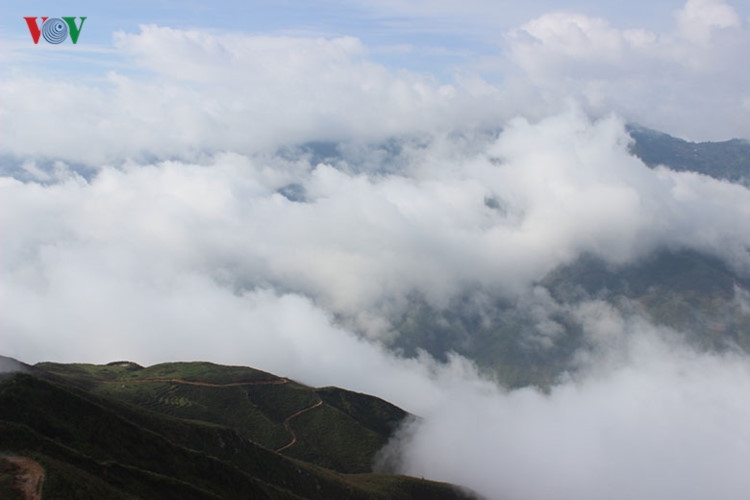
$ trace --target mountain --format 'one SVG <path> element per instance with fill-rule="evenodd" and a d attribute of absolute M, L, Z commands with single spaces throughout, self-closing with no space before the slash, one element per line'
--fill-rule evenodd
<path fill-rule="evenodd" d="M 451 485 L 402 476 L 371 473 L 374 456 L 408 414 L 379 398 L 331 387 L 316 389 L 251 368 L 222 366 L 209 363 L 166 363 L 145 368 L 127 361 L 102 365 L 43 363 L 0 375 L 0 444 L 0 498 L 20 497 L 16 487 L 24 471 L 16 457 L 23 457 L 43 468 L 43 498 L 152 498 L 199 499 L 220 498 L 323 499 L 340 498 L 383 499 L 390 498 L 459 499 L 473 496 Z"/>
<path fill-rule="evenodd" d="M 636 125 L 628 125 L 627 130 L 634 140 L 630 149 L 631 153 L 638 157 L 646 164 L 651 167 L 663 165 L 677 171 L 690 171 L 708 175 L 715 178 L 750 185 L 750 142 L 738 138 L 720 142 L 691 142 L 676 138 L 664 133 Z"/>
<path fill-rule="evenodd" d="M 651 168 L 662 165 L 676 171 L 689 171 L 704 174 L 718 179 L 750 185 L 750 141 L 736 138 L 718 142 L 691 142 L 636 124 L 627 124 L 626 130 L 633 140 L 628 150 Z M 311 164 L 329 163 L 345 170 L 382 174 L 399 172 L 405 165 L 401 155 L 405 145 L 418 148 L 425 145 L 415 138 L 394 138 L 375 145 L 371 145 L 366 154 L 353 155 L 352 151 L 358 149 L 353 143 L 313 142 L 278 150 L 280 156 L 291 159 L 307 158 Z M 305 198 L 300 185 L 291 185 L 279 190 L 281 194 L 293 201 L 300 201 Z M 496 139 L 502 128 L 482 130 L 479 136 L 486 140 Z"/>
<path fill-rule="evenodd" d="M 638 261 L 618 266 L 610 265 L 600 258 L 585 254 L 571 263 L 558 267 L 536 283 L 533 297 L 503 298 L 481 290 L 474 290 L 456 298 L 443 308 L 435 308 L 419 298 L 413 298 L 408 310 L 395 325 L 401 335 L 394 340 L 392 347 L 409 355 L 415 355 L 421 348 L 442 361 L 453 351 L 473 360 L 482 368 L 493 373 L 507 387 L 520 387 L 531 385 L 550 387 L 562 373 L 576 370 L 575 354 L 587 348 L 581 322 L 575 313 L 579 304 L 595 301 L 603 302 L 625 315 L 640 314 L 657 325 L 673 328 L 697 349 L 719 352 L 735 348 L 750 353 L 750 277 L 740 274 L 715 257 L 688 250 L 660 250 Z"/>

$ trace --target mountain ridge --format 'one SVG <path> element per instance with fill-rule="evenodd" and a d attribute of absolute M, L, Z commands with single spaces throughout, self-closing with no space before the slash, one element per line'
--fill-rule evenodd
<path fill-rule="evenodd" d="M 42 363 L 0 376 L 0 441 L 5 452 L 38 461 L 46 470 L 45 488 L 55 498 L 200 498 L 473 498 L 470 494 L 449 485 L 400 476 L 376 474 L 363 470 L 366 458 L 371 460 L 386 440 L 370 440 L 374 432 L 343 411 L 325 403 L 323 398 L 347 402 L 350 392 L 326 387 L 314 411 L 287 414 L 288 409 L 303 402 L 300 391 L 309 396 L 315 389 L 292 382 L 259 385 L 271 374 L 206 363 L 180 363 L 155 365 L 157 369 L 119 362 L 121 366 Z M 232 380 L 240 372 L 258 377 L 248 386 L 269 389 L 257 398 L 258 406 L 267 411 L 278 403 L 287 407 L 278 409 L 298 439 L 282 453 L 248 438 L 248 430 L 221 423 L 219 415 L 235 411 L 226 394 L 241 394 L 241 386 L 196 385 L 222 382 L 248 384 L 248 380 Z M 193 380 L 132 382 L 136 373 L 146 369 L 184 375 Z M 190 406 L 216 402 L 216 412 L 203 413 L 203 419 L 187 418 Z M 364 402 L 405 417 L 385 401 L 364 395 L 357 395 L 360 407 Z M 377 421 L 381 428 L 391 428 L 387 418 Z M 321 415 L 306 420 L 302 417 L 320 409 Z M 154 385 L 167 392 L 140 391 Z M 273 435 L 265 435 L 268 444 L 274 440 Z M 206 382 L 199 374 L 206 369 Z M 249 421 L 257 421 L 257 415 L 248 417 Z"/>
<path fill-rule="evenodd" d="M 737 138 L 716 142 L 692 142 L 677 138 L 665 133 L 635 124 L 627 124 L 626 129 L 634 141 L 629 148 L 631 153 L 639 158 L 652 169 L 662 164 L 676 171 L 688 171 L 700 173 L 719 179 L 741 184 L 750 187 L 750 141 Z"/>

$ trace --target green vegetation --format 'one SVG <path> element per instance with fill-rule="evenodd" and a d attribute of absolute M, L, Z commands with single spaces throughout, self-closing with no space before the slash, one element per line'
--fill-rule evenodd
<path fill-rule="evenodd" d="M 36 460 L 45 468 L 45 498 L 320 498 L 469 498 L 450 486 L 403 477 L 368 474 L 373 457 L 389 436 L 405 413 L 377 398 L 332 388 L 320 391 L 255 370 L 202 363 L 175 363 L 146 368 L 121 362 L 103 366 L 44 363 L 0 379 L 0 441 L 4 450 Z M 12 464 L 0 461 L 0 497 L 13 498 Z M 289 443 L 292 437 L 284 425 L 286 418 L 298 441 L 281 454 L 273 450 Z M 319 393 L 339 405 L 325 403 Z M 343 474 L 332 469 L 360 474 Z M 377 410 L 370 416 L 367 407 Z"/>
<path fill-rule="evenodd" d="M 385 438 L 390 437 L 399 425 L 408 415 L 405 411 L 381 399 L 364 394 L 348 391 L 334 387 L 327 387 L 316 390 L 319 397 L 327 404 L 340 410 L 354 419 L 361 425 Z"/>
<path fill-rule="evenodd" d="M 236 366 L 224 366 L 206 362 L 176 363 L 163 363 L 144 368 L 137 364 L 127 361 L 116 361 L 105 365 L 40 363 L 36 367 L 61 375 L 70 381 L 77 381 L 83 383 L 121 380 L 126 381 L 161 378 L 165 379 L 176 378 L 187 381 L 193 381 L 216 385 L 264 381 L 278 381 L 283 380 L 271 374 L 248 367 Z"/>
<path fill-rule="evenodd" d="M 343 472 L 359 472 L 372 469 L 374 455 L 370 451 L 380 449 L 387 443 L 387 439 L 368 429 L 362 427 L 360 423 L 350 416 L 329 405 L 323 405 L 314 410 L 301 414 L 290 423 L 297 437 L 297 443 L 287 451 L 290 456 Z"/>

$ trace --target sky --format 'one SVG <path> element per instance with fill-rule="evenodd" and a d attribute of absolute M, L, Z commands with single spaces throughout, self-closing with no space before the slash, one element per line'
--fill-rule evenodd
<path fill-rule="evenodd" d="M 14 117 L 34 100 L 59 120 L 73 121 L 73 115 L 103 118 L 115 105 L 127 110 L 139 105 L 164 111 L 163 119 L 183 118 L 179 133 L 185 139 L 213 113 L 221 113 L 245 129 L 254 120 L 272 121 L 263 127 L 268 137 L 280 128 L 249 95 L 236 96 L 246 90 L 274 108 L 289 99 L 300 99 L 297 120 L 308 119 L 296 132 L 303 138 L 344 138 L 348 128 L 377 128 L 371 133 L 384 135 L 414 130 L 424 124 L 398 117 L 401 127 L 377 125 L 387 119 L 360 103 L 352 109 L 343 97 L 368 102 L 383 100 L 411 115 L 424 113 L 423 108 L 407 109 L 397 99 L 444 100 L 444 116 L 425 115 L 428 124 L 495 124 L 518 114 L 537 118 L 558 110 L 564 100 L 571 97 L 593 114 L 619 113 L 626 119 L 688 139 L 715 140 L 749 136 L 750 76 L 746 64 L 736 64 L 748 51 L 750 7 L 747 3 L 712 0 L 633 2 L 497 2 L 492 1 L 382 2 L 133 2 L 113 5 L 96 2 L 22 2 L 5 0 L 0 29 L 5 95 L 4 129 L 20 128 Z M 87 16 L 79 44 L 34 44 L 22 16 Z M 32 136 L 46 143 L 54 140 L 41 132 L 42 125 L 30 120 L 34 130 L 19 130 L 7 141 L 15 145 Z M 284 61 L 284 75 L 295 82 L 294 88 L 277 85 L 274 63 Z M 184 110 L 175 101 L 179 92 L 190 92 L 196 109 Z M 302 60 L 285 60 L 282 52 L 292 47 Z M 310 108 L 315 101 L 326 107 L 326 120 Z M 121 126 L 139 127 L 139 121 L 130 116 Z M 211 146 L 238 146 L 228 138 Z M 123 156 L 123 151 L 108 151 L 108 158 Z M 341 116 L 356 108 L 356 118 Z M 57 134 L 66 143 L 75 137 Z M 313 132 L 326 126 L 328 134 Z M 13 152 L 27 152 L 18 144 Z"/>
<path fill-rule="evenodd" d="M 378 467 L 465 485 L 490 498 L 745 498 L 749 483 L 742 465 L 749 461 L 750 365 L 743 353 L 704 353 L 682 343 L 680 333 L 655 325 L 633 305 L 624 308 L 593 299 L 558 304 L 538 283 L 546 274 L 586 253 L 616 265 L 635 263 L 661 249 L 697 251 L 721 259 L 739 275 L 750 276 L 750 191 L 744 186 L 662 167 L 651 169 L 629 154 L 626 124 L 634 122 L 695 141 L 750 137 L 750 4 L 717 0 L 677 2 L 499 2 L 469 1 L 202 3 L 3 2 L 0 40 L 0 353 L 25 361 L 104 362 L 127 359 L 143 364 L 192 360 L 248 365 L 317 386 L 336 385 L 381 396 L 424 418 L 404 428 L 383 453 Z M 576 319 L 587 341 L 576 357 L 580 369 L 561 377 L 546 393 L 530 387 L 510 391 L 470 359 L 452 353 L 442 362 L 422 352 L 411 358 L 389 348 L 415 295 L 438 311 L 469 292 L 478 311 L 500 297 L 532 312 L 534 336 L 553 346 L 558 336 L 555 315 L 562 311 Z M 34 44 L 22 16 L 87 16 L 78 43 Z M 736 287 L 733 307 L 750 315 L 747 290 Z"/>

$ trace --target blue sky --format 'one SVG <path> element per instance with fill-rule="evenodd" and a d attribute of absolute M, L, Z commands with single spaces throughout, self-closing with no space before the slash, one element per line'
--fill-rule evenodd
<path fill-rule="evenodd" d="M 188 147 L 255 150 L 301 140 L 383 139 L 391 136 L 499 125 L 515 116 L 537 119 L 562 111 L 573 102 L 595 117 L 611 114 L 689 139 L 706 141 L 750 136 L 750 70 L 745 62 L 750 49 L 749 5 L 736 0 L 687 0 L 619 2 L 498 2 L 486 0 L 345 2 L 330 0 L 314 2 L 34 2 L 6 1 L 0 27 L 3 125 L 14 131 L 2 152 L 25 157 L 62 151 L 51 146 L 37 150 L 41 131 L 48 129 L 29 113 L 41 95 L 56 96 L 46 110 L 67 120 L 85 106 L 89 121 L 110 124 L 103 128 L 84 124 L 68 137 L 54 129 L 45 142 L 67 148 L 86 134 L 104 134 L 98 143 L 111 143 L 96 161 L 142 154 L 176 155 Z M 33 44 L 22 16 L 87 16 L 78 44 Z M 256 131 L 258 115 L 264 118 L 253 146 L 239 137 L 229 140 L 235 130 Z M 157 108 L 163 112 L 148 119 L 154 133 L 140 138 L 144 117 Z M 161 117 L 179 115 L 180 131 L 157 124 Z M 232 132 L 208 138 L 222 127 Z M 65 153 L 68 160 L 94 161 Z M 156 140 L 168 130 L 174 137 Z"/>
<path fill-rule="evenodd" d="M 81 44 L 112 47 L 112 33 L 118 31 L 137 32 L 141 24 L 153 24 L 175 28 L 241 32 L 249 34 L 292 34 L 314 36 L 356 36 L 372 49 L 374 59 L 389 65 L 441 73 L 449 66 L 498 52 L 503 32 L 545 13 L 562 10 L 607 19 L 620 28 L 635 27 L 658 31 L 670 25 L 675 12 L 681 8 L 684 2 L 673 0 L 654 2 L 641 0 L 624 3 L 616 1 L 600 2 L 573 0 L 566 2 L 544 1 L 518 2 L 482 1 L 456 2 L 375 2 L 367 1 L 347 2 L 331 0 L 317 1 L 211 2 L 137 1 L 116 3 L 89 1 L 46 1 L 27 2 L 4 0 L 5 15 L 0 20 L 0 35 L 6 40 L 22 41 L 31 39 L 21 16 L 37 15 L 60 16 L 75 15 L 88 17 Z M 736 1 L 731 4 L 739 15 L 746 19 L 750 16 L 750 4 Z M 398 56 L 393 48 L 406 45 L 413 48 L 408 57 Z"/>

